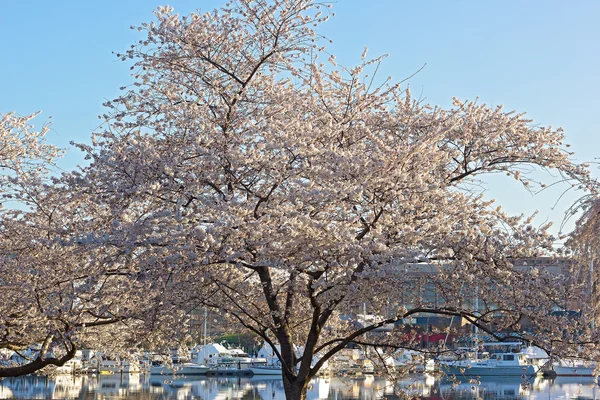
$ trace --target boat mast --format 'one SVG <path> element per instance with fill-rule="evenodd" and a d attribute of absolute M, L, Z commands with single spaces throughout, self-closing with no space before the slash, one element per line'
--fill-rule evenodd
<path fill-rule="evenodd" d="M 595 327 L 595 301 L 594 280 L 594 274 L 593 270 L 594 266 L 594 262 L 593 257 L 590 261 L 590 299 L 592 307 L 591 323 L 590 326 L 593 331 Z"/>
<path fill-rule="evenodd" d="M 478 285 L 476 285 L 475 289 L 474 308 L 474 313 L 476 317 L 479 313 L 479 308 L 478 289 Z M 477 337 L 478 333 L 478 327 L 475 325 L 474 329 L 475 337 Z"/>
<path fill-rule="evenodd" d="M 206 352 L 207 338 L 207 309 L 205 305 L 204 309 L 204 313 L 203 340 L 203 364 L 207 363 L 206 362 L 206 358 L 205 354 Z"/>

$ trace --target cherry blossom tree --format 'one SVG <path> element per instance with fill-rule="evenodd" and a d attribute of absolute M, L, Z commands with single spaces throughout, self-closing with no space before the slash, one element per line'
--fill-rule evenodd
<path fill-rule="evenodd" d="M 0 366 L 0 377 L 25 375 L 51 365 L 60 366 L 73 357 L 77 350 L 85 346 L 122 353 L 141 344 L 148 344 L 161 330 L 158 326 L 173 326 L 173 318 L 181 319 L 176 310 L 168 310 L 164 316 L 161 310 L 169 306 L 161 302 L 160 293 L 164 291 L 164 282 L 132 271 L 128 265 L 130 257 L 122 252 L 123 247 L 104 241 L 92 233 L 113 228 L 112 241 L 117 237 L 108 208 L 94 198 L 100 194 L 88 195 L 78 183 L 77 173 L 51 177 L 48 173 L 54 171 L 53 162 L 61 152 L 44 139 L 48 124 L 37 132 L 29 122 L 34 116 L 20 117 L 13 113 L 4 115 L 0 127 L 0 136 L 3 144 L 0 155 L 3 173 L 0 177 L 0 195 L 7 206 L 0 211 L 0 290 L 2 294 L 0 305 L 0 348 L 13 351 L 22 356 L 20 360 Z"/>
<path fill-rule="evenodd" d="M 557 171 L 576 185 L 589 179 L 586 169 L 570 161 L 562 130 L 535 126 L 524 115 L 457 98 L 447 110 L 414 100 L 405 86 L 375 75 L 382 58 L 368 59 L 365 50 L 360 64 L 352 68 L 338 67 L 313 28 L 330 16 L 328 6 L 307 0 L 234 0 L 220 10 L 181 17 L 168 7 L 157 9 L 155 21 L 139 26 L 146 37 L 118 57 L 133 61 L 133 84 L 123 88 L 123 95 L 107 103 L 105 130 L 95 135 L 92 147 L 82 146 L 92 161 L 78 179 L 111 216 L 111 225 L 94 230 L 94 240 L 114 245 L 130 257 L 132 271 L 166 281 L 171 302 L 187 309 L 203 306 L 214 307 L 273 346 L 283 366 L 283 380 L 287 399 L 305 399 L 307 385 L 323 364 L 350 343 L 388 347 L 410 347 L 402 335 L 374 335 L 377 328 L 422 313 L 460 317 L 495 336 L 501 329 L 557 352 L 570 352 L 579 345 L 583 322 L 547 315 L 552 309 L 579 302 L 578 282 L 569 275 L 552 275 L 540 269 L 517 269 L 509 260 L 552 251 L 553 238 L 547 233 L 548 225 L 534 227 L 531 218 L 509 216 L 475 189 L 485 174 L 502 173 L 520 181 L 530 192 L 541 184 L 532 177 L 530 165 Z M 372 322 L 358 321 L 355 314 L 363 305 L 377 316 Z M 525 319 L 536 328 L 534 335 L 521 332 Z M 435 291 L 439 300 L 425 299 L 422 288 Z M 476 310 L 467 299 L 477 295 L 480 305 Z"/>
<path fill-rule="evenodd" d="M 24 327 L 18 327 L 21 323 L 28 324 L 27 314 L 31 314 L 30 306 L 23 306 L 20 290 L 28 281 L 16 265 L 18 251 L 10 248 L 9 241 L 13 243 L 18 242 L 17 246 L 21 247 L 25 236 L 22 231 L 12 231 L 11 222 L 19 223 L 21 227 L 28 227 L 25 223 L 18 222 L 21 212 L 5 205 L 27 206 L 32 198 L 29 191 L 35 189 L 47 172 L 52 162 L 60 153 L 58 149 L 48 144 L 43 138 L 49 129 L 48 123 L 39 131 L 35 131 L 30 122 L 37 114 L 23 117 L 13 113 L 1 115 L 0 130 L 0 139 L 3 145 L 0 154 L 0 194 L 2 201 L 0 212 L 1 220 L 1 237 L 2 257 L 0 261 L 1 274 L 2 300 L 0 307 L 0 346 L 5 349 L 24 349 L 33 342 L 26 343 L 27 338 L 20 333 Z M 2 368 L 1 374 L 6 369 Z"/>
<path fill-rule="evenodd" d="M 583 261 L 592 262 L 599 258 L 600 247 L 599 239 L 597 233 L 599 229 L 600 202 L 597 196 L 597 192 L 595 190 L 592 194 L 584 196 L 573 206 L 569 215 L 571 217 L 581 212 L 575 224 L 575 229 L 571 233 L 568 244 L 575 254 L 575 256 L 579 258 Z"/>
<path fill-rule="evenodd" d="M 597 190 L 597 181 L 592 188 L 591 193 L 583 197 L 573 205 L 567 217 L 578 216 L 575 226 L 566 243 L 567 250 L 571 252 L 571 256 L 578 261 L 575 272 L 585 286 L 584 292 L 587 296 L 582 303 L 581 310 L 586 324 L 592 328 L 590 334 L 591 338 L 597 340 L 590 340 L 585 343 L 587 351 L 593 352 L 593 356 L 588 358 L 596 361 L 599 357 L 596 348 L 596 344 L 600 335 L 598 329 L 598 320 L 599 314 L 598 309 L 599 301 L 597 292 L 598 272 L 598 264 L 600 249 L 598 234 L 600 227 L 600 203 Z"/>
<path fill-rule="evenodd" d="M 0 114 L 0 140 L 2 144 L 0 151 L 0 182 L 2 201 L 2 208 L 9 200 L 22 198 L 23 192 L 18 189 L 26 184 L 22 182 L 32 182 L 45 176 L 54 159 L 60 155 L 62 151 L 47 143 L 45 136 L 49 129 L 49 123 L 47 123 L 37 132 L 29 122 L 40 113 L 27 116 L 20 116 L 14 113 Z"/>

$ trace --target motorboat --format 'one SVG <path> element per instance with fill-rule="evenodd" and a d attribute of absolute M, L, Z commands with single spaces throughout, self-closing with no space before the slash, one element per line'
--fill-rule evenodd
<path fill-rule="evenodd" d="M 596 363 L 579 359 L 561 359 L 552 365 L 552 367 L 557 376 L 593 376 L 597 365 Z"/>
<path fill-rule="evenodd" d="M 192 358 L 212 369 L 222 368 L 233 369 L 244 369 L 248 368 L 252 365 L 259 363 L 266 364 L 268 360 L 260 358 L 253 358 L 241 349 L 231 348 L 227 348 L 220 344 L 216 343 L 211 343 L 195 348 L 192 352 Z"/>
<path fill-rule="evenodd" d="M 491 342 L 489 343 L 483 343 L 478 350 L 472 353 L 466 353 L 460 358 L 456 360 L 440 362 L 441 370 L 448 375 L 481 376 L 534 376 L 539 370 L 528 362 L 527 355 L 521 350 L 522 344 L 517 343 Z"/>

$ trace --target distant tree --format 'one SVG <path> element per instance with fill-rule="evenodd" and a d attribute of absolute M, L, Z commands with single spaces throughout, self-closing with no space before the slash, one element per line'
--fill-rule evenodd
<path fill-rule="evenodd" d="M 374 75 L 382 59 L 367 60 L 365 52 L 358 67 L 338 68 L 313 27 L 328 18 L 328 7 L 308 0 L 234 0 L 220 10 L 181 17 L 167 7 L 156 10 L 156 20 L 138 28 L 148 36 L 118 57 L 133 60 L 134 81 L 118 99 L 107 102 L 106 130 L 94 136 L 94 146 L 86 148 L 92 164 L 81 173 L 90 193 L 98 192 L 118 228 L 118 243 L 130 257 L 135 273 L 152 272 L 166 283 L 173 302 L 189 308 L 206 306 L 221 310 L 226 316 L 273 345 L 283 366 L 283 380 L 287 399 L 305 399 L 308 383 L 327 360 L 351 343 L 389 347 L 407 346 L 406 335 L 370 334 L 380 327 L 423 313 L 457 316 L 491 334 L 504 330 L 558 352 L 571 352 L 579 346 L 583 327 L 580 321 L 547 315 L 552 309 L 580 302 L 581 290 L 572 276 L 551 275 L 542 270 L 515 268 L 508 258 L 539 255 L 552 250 L 553 238 L 547 232 L 548 225 L 534 227 L 530 218 L 510 217 L 475 190 L 484 174 L 501 173 L 519 180 L 527 191 L 537 188 L 530 165 L 556 170 L 576 185 L 589 179 L 586 169 L 570 161 L 561 130 L 534 126 L 523 114 L 456 99 L 449 110 L 415 101 L 401 85 Z M 376 318 L 368 322 L 355 316 L 363 304 Z M 535 335 L 523 333 L 520 325 L 527 319 L 536 329 Z M 436 290 L 438 302 L 422 296 L 425 290 Z M 109 241 L 115 231 L 95 232 Z M 478 298 L 479 308 L 473 310 L 473 296 Z"/>

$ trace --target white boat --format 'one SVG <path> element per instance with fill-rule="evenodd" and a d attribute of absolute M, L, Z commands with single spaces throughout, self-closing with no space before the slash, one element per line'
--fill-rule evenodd
<path fill-rule="evenodd" d="M 527 361 L 527 355 L 520 350 L 521 343 L 490 342 L 482 344 L 482 348 L 490 351 L 485 351 L 477 352 L 475 357 L 472 356 L 457 360 L 440 362 L 441 368 L 447 375 L 466 376 L 534 376 L 539 371 Z"/>
<path fill-rule="evenodd" d="M 526 360 L 527 364 L 532 366 L 540 373 L 546 368 L 550 358 L 547 353 L 542 349 L 536 346 L 529 346 L 523 350 L 523 351 L 527 357 Z"/>
<path fill-rule="evenodd" d="M 184 376 L 193 375 L 206 375 L 207 371 L 209 371 L 209 367 L 195 363 L 184 363 L 182 364 L 175 364 L 172 366 L 155 366 L 151 367 L 150 372 L 153 375 L 186 375 Z"/>
<path fill-rule="evenodd" d="M 596 363 L 582 360 L 578 359 L 562 359 L 555 363 L 552 367 L 557 376 L 593 376 L 596 367 Z"/>
<path fill-rule="evenodd" d="M 520 377 L 509 377 L 483 377 L 475 384 L 469 381 L 463 381 L 457 385 L 455 382 L 442 381 L 437 388 L 438 393 L 436 398 L 449 399 L 455 398 L 466 399 L 543 399 L 544 397 L 535 395 L 539 395 L 542 393 L 532 393 L 531 388 L 533 380 L 524 380 Z M 561 397 L 547 397 L 545 398 L 560 399 Z M 571 397 L 562 397 L 564 399 Z"/>
<path fill-rule="evenodd" d="M 255 364 L 259 363 L 266 364 L 267 360 L 259 358 L 253 358 L 242 350 L 233 348 L 227 348 L 217 343 L 211 343 L 195 348 L 192 352 L 192 358 L 198 362 L 214 369 L 218 368 L 239 369 L 245 369 Z"/>
<path fill-rule="evenodd" d="M 251 376 L 253 373 L 250 368 L 257 367 L 263 367 L 267 365 L 267 360 L 264 358 L 256 358 L 252 357 L 241 349 L 231 348 L 227 348 L 217 343 L 210 343 L 195 348 L 192 352 L 192 358 L 197 360 L 208 368 L 206 375 L 211 376 L 223 375 L 224 376 L 234 375 L 245 376 Z M 266 374 L 266 371 L 259 374 Z M 281 374 L 281 368 L 278 373 Z"/>
<path fill-rule="evenodd" d="M 119 373 L 132 374 L 141 373 L 141 368 L 139 367 L 139 363 L 126 361 L 127 360 L 102 360 L 97 368 L 100 373 Z"/>
<path fill-rule="evenodd" d="M 414 372 L 428 372 L 430 373 L 435 371 L 435 361 L 431 359 L 427 359 L 423 354 L 417 351 L 404 349 L 401 349 L 394 353 L 393 357 L 394 369 L 399 371 Z"/>

